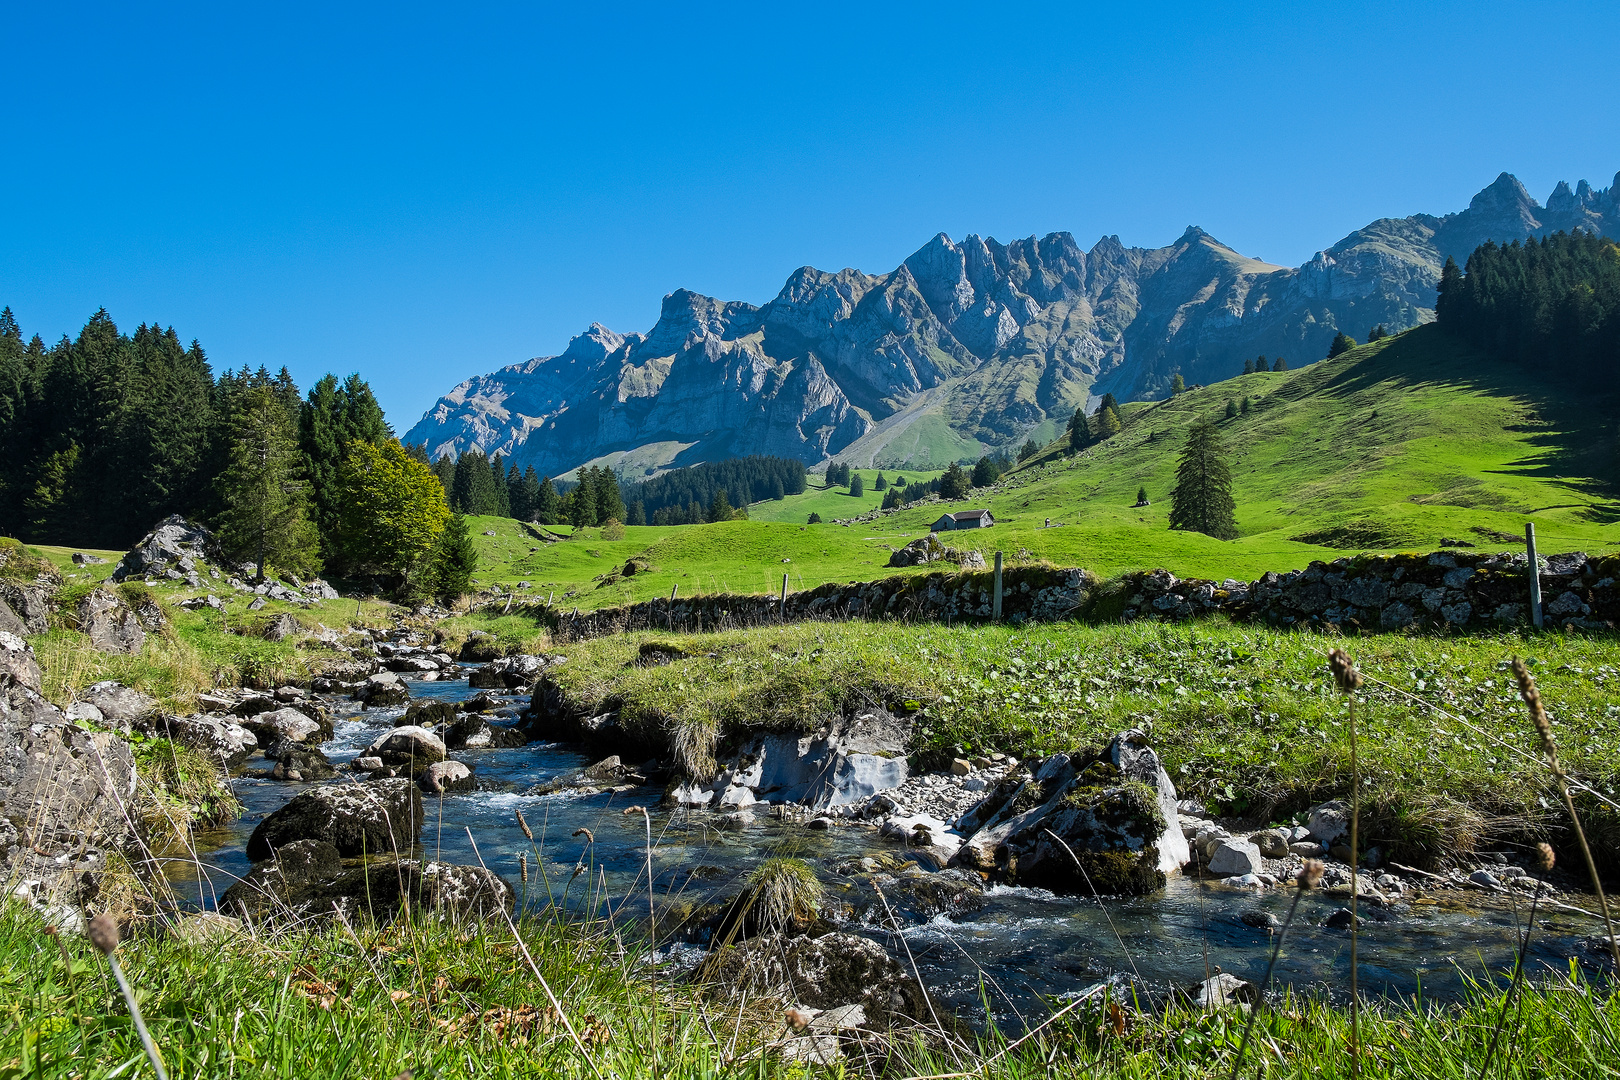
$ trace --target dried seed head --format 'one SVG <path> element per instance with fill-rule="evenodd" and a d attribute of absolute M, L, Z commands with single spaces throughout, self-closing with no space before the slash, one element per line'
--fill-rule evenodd
<path fill-rule="evenodd" d="M 521 830 L 526 838 L 533 842 L 534 836 L 521 811 L 522 810 L 515 811 L 517 821 Z"/>
<path fill-rule="evenodd" d="M 1543 841 L 1537 844 L 1536 868 L 1540 873 L 1545 874 L 1551 871 L 1555 862 L 1555 853 L 1549 843 Z"/>
<path fill-rule="evenodd" d="M 587 843 L 594 844 L 594 835 L 590 829 L 582 827 L 575 830 L 572 835 L 576 837 L 582 835 L 586 837 Z"/>
<path fill-rule="evenodd" d="M 1533 678 L 1526 664 L 1516 656 L 1512 662 L 1512 670 L 1517 679 L 1521 696 L 1526 704 L 1531 719 L 1541 740 L 1544 752 L 1550 760 L 1556 760 L 1556 750 L 1549 721 Z"/>
<path fill-rule="evenodd" d="M 1306 859 L 1297 876 L 1298 885 L 1304 889 L 1314 889 L 1321 881 L 1325 872 L 1325 864 L 1319 859 Z"/>
<path fill-rule="evenodd" d="M 1329 652 L 1328 662 L 1331 673 L 1341 692 L 1348 694 L 1362 686 L 1362 676 L 1347 653 L 1336 647 Z"/>
<path fill-rule="evenodd" d="M 520 875 L 520 881 L 526 883 L 528 880 L 528 866 L 526 853 L 519 853 Z"/>
<path fill-rule="evenodd" d="M 94 945 L 105 954 L 111 955 L 118 946 L 120 938 L 116 921 L 108 914 L 104 912 L 91 919 L 88 928 L 89 937 Z"/>

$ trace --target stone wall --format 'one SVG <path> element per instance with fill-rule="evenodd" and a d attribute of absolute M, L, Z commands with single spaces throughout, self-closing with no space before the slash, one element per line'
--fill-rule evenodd
<path fill-rule="evenodd" d="M 1106 583 L 1086 570 L 1017 565 L 1004 570 L 1003 620 L 1013 623 L 1079 618 L 1091 621 L 1179 621 L 1220 613 L 1234 620 L 1280 626 L 1328 624 L 1361 631 L 1418 628 L 1482 629 L 1521 625 L 1529 620 L 1527 560 L 1523 553 L 1446 552 L 1344 558 L 1294 571 L 1265 573 L 1256 581 L 1180 579 L 1163 568 L 1130 574 Z M 887 618 L 951 622 L 987 622 L 992 618 L 993 571 L 893 576 L 875 581 L 827 585 L 787 595 L 785 606 L 774 596 L 725 594 L 654 601 L 584 613 L 539 609 L 534 612 L 564 641 L 626 631 L 725 629 L 810 619 Z M 1539 560 L 1545 624 L 1554 628 L 1602 629 L 1620 624 L 1620 556 L 1589 557 L 1579 552 L 1549 556 Z"/>

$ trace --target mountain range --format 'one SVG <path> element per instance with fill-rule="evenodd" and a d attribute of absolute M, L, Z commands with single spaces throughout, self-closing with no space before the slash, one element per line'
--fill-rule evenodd
<path fill-rule="evenodd" d="M 957 243 L 941 232 L 887 275 L 800 267 L 765 305 L 720 300 L 682 289 L 665 296 L 658 322 L 646 333 L 621 334 L 594 323 L 562 351 L 467 380 L 441 398 L 404 437 L 436 456 L 476 449 L 557 476 L 587 464 L 611 464 L 629 479 L 703 461 L 755 454 L 873 466 L 935 467 L 1056 433 L 1074 412 L 1105 392 L 1124 400 L 1163 397 L 1177 373 L 1190 385 L 1229 378 L 1259 354 L 1304 364 L 1321 358 L 1338 331 L 1362 340 L 1376 324 L 1394 332 L 1431 320 L 1440 270 L 1448 256 L 1461 264 L 1477 246 L 1578 228 L 1620 238 L 1620 173 L 1606 190 L 1560 182 L 1543 207 L 1512 174 L 1503 173 L 1458 213 L 1378 219 L 1292 269 L 1237 253 L 1195 226 L 1165 248 L 1126 247 L 1112 235 L 1083 250 L 1066 231 L 1004 243 L 972 234 Z"/>

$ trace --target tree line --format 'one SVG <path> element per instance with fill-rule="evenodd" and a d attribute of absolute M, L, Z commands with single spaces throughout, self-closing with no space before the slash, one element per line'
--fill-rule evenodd
<path fill-rule="evenodd" d="M 1584 232 L 1558 234 L 1500 245 L 1489 241 L 1473 251 L 1462 270 L 1450 258 L 1443 269 L 1436 308 L 1437 321 L 1446 330 L 1496 358 L 1542 371 L 1562 381 L 1590 388 L 1613 389 L 1620 380 L 1620 249 L 1613 240 Z"/>
<path fill-rule="evenodd" d="M 141 324 L 132 336 L 121 333 L 104 308 L 91 317 L 79 334 L 47 347 L 37 334 L 26 340 L 11 310 L 0 311 L 0 531 L 29 541 L 118 550 L 129 546 L 164 517 L 177 513 L 213 525 L 228 558 L 251 565 L 255 573 L 328 574 L 375 581 L 403 595 L 453 594 L 465 590 L 476 561 L 463 524 L 452 514 L 430 468 L 401 448 L 365 380 L 324 375 L 304 396 L 286 368 L 227 371 L 216 377 L 199 342 L 184 344 L 172 327 Z"/>

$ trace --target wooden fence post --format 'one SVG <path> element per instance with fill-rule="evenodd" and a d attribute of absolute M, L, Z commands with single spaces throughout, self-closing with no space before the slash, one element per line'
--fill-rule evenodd
<path fill-rule="evenodd" d="M 999 549 L 995 554 L 994 569 L 993 620 L 1000 621 L 1002 616 L 1003 598 L 1003 553 Z"/>
<path fill-rule="evenodd" d="M 1526 523 L 1526 540 L 1528 560 L 1529 592 L 1532 624 L 1537 628 L 1543 627 L 1543 619 L 1538 561 L 1533 523 Z"/>
<path fill-rule="evenodd" d="M 789 577 L 788 573 L 784 573 L 781 591 L 779 609 L 779 617 L 785 622 L 785 606 L 789 581 Z"/>

